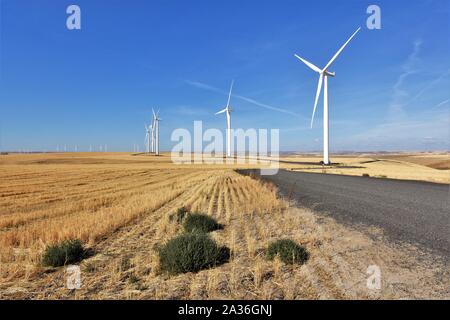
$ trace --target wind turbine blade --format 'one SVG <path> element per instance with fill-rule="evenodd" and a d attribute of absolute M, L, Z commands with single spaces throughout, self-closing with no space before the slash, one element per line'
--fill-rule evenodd
<path fill-rule="evenodd" d="M 154 109 L 152 107 L 152 111 L 154 118 L 156 117 Z"/>
<path fill-rule="evenodd" d="M 217 115 L 223 113 L 227 111 L 227 108 L 224 109 L 214 114 L 216 114 Z"/>
<path fill-rule="evenodd" d="M 328 63 L 323 70 L 324 71 L 326 71 L 337 58 L 343 50 L 347 45 L 360 30 L 361 28 L 360 26 L 352 35 L 344 44 L 336 53 Z"/>
<path fill-rule="evenodd" d="M 234 80 L 232 80 L 230 89 L 228 98 L 227 107 L 228 108 L 230 103 L 232 91 L 233 88 Z"/>
<path fill-rule="evenodd" d="M 314 71 L 320 73 L 321 73 L 321 72 L 320 68 L 319 68 L 313 64 L 297 55 L 296 53 L 295 56 L 296 57 L 309 67 Z"/>
<path fill-rule="evenodd" d="M 323 74 L 320 74 L 317 90 L 315 100 L 313 112 L 311 120 L 311 127 L 312 129 L 314 117 L 318 101 L 322 86 L 323 78 Z"/>

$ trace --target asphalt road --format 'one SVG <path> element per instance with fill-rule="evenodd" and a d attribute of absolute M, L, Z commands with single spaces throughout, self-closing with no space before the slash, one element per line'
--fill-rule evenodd
<path fill-rule="evenodd" d="M 264 176 L 263 178 L 276 184 L 283 195 L 297 201 L 299 205 L 330 215 L 340 222 L 355 225 L 361 223 L 365 225 L 381 227 L 388 237 L 416 244 L 432 250 L 447 258 L 450 258 L 450 194 L 449 185 L 422 182 L 327 174 L 296 172 L 280 170 L 278 174 L 273 176 Z"/>

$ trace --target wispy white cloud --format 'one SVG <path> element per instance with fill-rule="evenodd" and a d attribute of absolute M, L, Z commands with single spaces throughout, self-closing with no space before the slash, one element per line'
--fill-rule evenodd
<path fill-rule="evenodd" d="M 448 137 L 450 133 L 450 120 L 448 111 L 440 107 L 450 104 L 450 98 L 443 101 L 430 108 L 423 108 L 419 111 L 409 112 L 405 107 L 418 100 L 428 90 L 436 86 L 450 74 L 450 70 L 445 71 L 427 83 L 419 90 L 414 94 L 409 90 L 410 76 L 424 73 L 420 67 L 422 61 L 420 57 L 422 42 L 421 40 L 415 40 L 411 51 L 401 66 L 401 71 L 398 76 L 394 85 L 386 119 L 386 121 L 369 128 L 359 128 L 357 133 L 346 137 L 337 138 L 336 145 L 347 146 L 345 145 L 364 146 L 357 148 L 368 150 L 443 150 L 447 150 L 449 147 Z"/>
<path fill-rule="evenodd" d="M 407 78 L 412 75 L 418 72 L 417 65 L 419 61 L 419 55 L 422 44 L 422 41 L 419 39 L 413 42 L 413 49 L 402 66 L 402 73 L 398 77 L 393 87 L 393 91 L 392 100 L 389 106 L 390 118 L 396 118 L 404 116 L 404 112 L 403 108 L 405 101 L 409 96 L 408 92 L 404 87 L 404 83 Z"/>
<path fill-rule="evenodd" d="M 449 149 L 449 144 L 448 137 L 450 134 L 450 120 L 448 110 L 440 110 L 431 111 L 396 121 L 390 121 L 365 130 L 356 134 L 343 139 L 339 139 L 341 144 L 352 144 L 362 146 L 367 150 L 375 149 L 380 150 L 401 150 L 407 148 L 421 150 Z M 443 100 L 442 104 L 449 103 Z"/>
<path fill-rule="evenodd" d="M 299 114 L 292 112 L 288 110 L 276 107 L 259 102 L 253 99 L 249 98 L 239 95 L 232 95 L 235 96 L 237 98 L 245 101 L 260 107 L 266 108 L 266 109 L 279 112 L 288 114 L 296 116 L 301 116 Z"/>
<path fill-rule="evenodd" d="M 437 108 L 438 108 L 445 105 L 450 106 L 450 99 L 447 99 L 437 104 L 433 107 L 432 108 L 432 109 Z"/>
<path fill-rule="evenodd" d="M 426 91 L 440 83 L 441 81 L 449 75 L 450 75 L 450 70 L 447 70 L 447 71 L 443 73 L 428 83 L 414 96 L 406 103 L 401 106 L 404 107 L 405 107 L 409 105 L 419 99 Z"/>
<path fill-rule="evenodd" d="M 390 112 L 390 116 L 394 118 L 405 115 L 405 107 L 406 107 L 419 99 L 425 92 L 439 84 L 443 80 L 450 75 L 450 69 L 445 71 L 435 78 L 424 85 L 416 94 L 411 97 L 405 85 L 406 80 L 409 76 L 422 72 L 418 67 L 421 61 L 420 57 L 419 57 L 422 45 L 422 40 L 416 40 L 413 44 L 413 50 L 402 65 L 402 71 L 393 87 L 393 95 L 389 110 Z"/>
<path fill-rule="evenodd" d="M 200 82 L 188 80 L 185 80 L 186 83 L 192 86 L 197 87 L 197 88 L 206 90 L 223 94 L 224 93 L 225 93 L 224 91 L 214 87 Z"/>
<path fill-rule="evenodd" d="M 291 115 L 298 117 L 302 117 L 302 116 L 289 110 L 269 105 L 244 96 L 233 94 L 231 95 L 236 98 L 247 102 L 254 105 L 270 110 Z M 190 85 L 198 88 L 201 89 L 222 94 L 224 95 L 228 95 L 228 92 L 226 92 L 220 89 L 201 82 L 186 80 L 185 82 Z"/>

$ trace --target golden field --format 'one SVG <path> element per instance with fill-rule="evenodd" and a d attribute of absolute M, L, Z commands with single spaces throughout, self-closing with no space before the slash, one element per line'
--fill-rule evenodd
<path fill-rule="evenodd" d="M 316 163 L 321 160 L 320 157 L 294 156 L 282 157 L 280 167 L 292 170 L 333 174 L 352 175 L 360 176 L 365 175 L 378 178 L 386 178 L 408 180 L 426 181 L 430 182 L 450 184 L 450 153 L 429 153 L 409 154 L 406 153 L 402 154 L 372 154 L 350 155 L 335 156 L 331 158 L 333 165 L 328 167 L 322 167 Z"/>
<path fill-rule="evenodd" d="M 338 224 L 329 218 L 319 217 L 309 210 L 298 208 L 279 198 L 273 186 L 237 173 L 232 169 L 240 167 L 247 168 L 256 165 L 173 165 L 168 155 L 157 157 L 143 155 L 91 153 L 63 154 L 6 155 L 0 157 L 0 298 L 69 299 L 310 299 L 333 298 L 341 299 L 416 298 L 448 298 L 449 275 L 445 271 L 445 265 L 435 264 L 431 265 L 413 258 L 418 249 L 411 246 L 392 244 L 385 241 L 380 230 L 355 230 Z M 228 263 L 209 270 L 175 276 L 160 273 L 156 248 L 181 232 L 181 226 L 169 216 L 182 206 L 214 216 L 225 228 L 212 234 L 218 243 L 231 248 L 231 258 Z M 73 291 L 65 289 L 64 268 L 51 269 L 40 266 L 40 257 L 46 245 L 64 239 L 79 238 L 92 250 L 93 256 L 81 262 L 82 278 L 82 289 Z M 278 261 L 266 261 L 264 251 L 270 241 L 288 237 L 305 246 L 310 253 L 310 260 L 303 266 L 287 266 Z M 378 291 L 368 290 L 366 286 L 366 268 L 373 264 L 379 265 L 383 271 L 384 288 Z M 309 165 L 297 163 L 311 161 L 289 156 L 280 166 L 290 169 L 303 169 Z M 352 161 L 366 161 L 370 158 L 352 158 Z"/>

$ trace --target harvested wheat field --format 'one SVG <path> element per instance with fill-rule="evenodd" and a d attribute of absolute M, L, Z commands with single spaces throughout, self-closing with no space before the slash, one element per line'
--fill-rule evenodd
<path fill-rule="evenodd" d="M 321 160 L 320 157 L 290 156 L 281 158 L 281 167 L 288 169 L 309 172 L 319 172 L 332 174 L 351 175 L 361 176 L 368 175 L 372 177 L 408 180 L 424 181 L 449 184 L 450 182 L 450 153 L 421 153 L 411 154 L 403 153 L 401 154 L 376 154 L 346 155 L 336 156 L 332 157 L 333 164 L 328 167 L 323 167 L 317 164 Z"/>
<path fill-rule="evenodd" d="M 410 245 L 388 243 L 380 230 L 351 229 L 338 224 L 332 219 L 317 216 L 311 211 L 296 206 L 277 196 L 277 191 L 272 185 L 236 173 L 233 166 L 174 166 L 167 157 L 149 157 L 120 154 L 65 155 L 13 155 L 1 158 L 0 175 L 0 299 L 300 299 L 345 299 L 450 298 L 448 286 L 450 279 L 446 262 L 430 262 L 426 253 Z M 230 249 L 230 259 L 223 264 L 195 273 L 168 275 L 160 270 L 158 248 L 172 238 L 182 232 L 182 225 L 172 216 L 182 205 L 194 212 L 202 212 L 214 218 L 224 227 L 211 233 L 217 243 Z M 61 240 L 79 238 L 92 254 L 80 262 L 82 287 L 78 290 L 66 290 L 64 268 L 43 267 L 39 261 L 46 246 Z M 309 251 L 309 258 L 304 265 L 285 265 L 280 260 L 268 261 L 265 257 L 265 249 L 271 241 L 289 238 L 304 246 Z M 382 271 L 382 288 L 378 290 L 367 289 L 367 267 L 378 264 Z"/>

